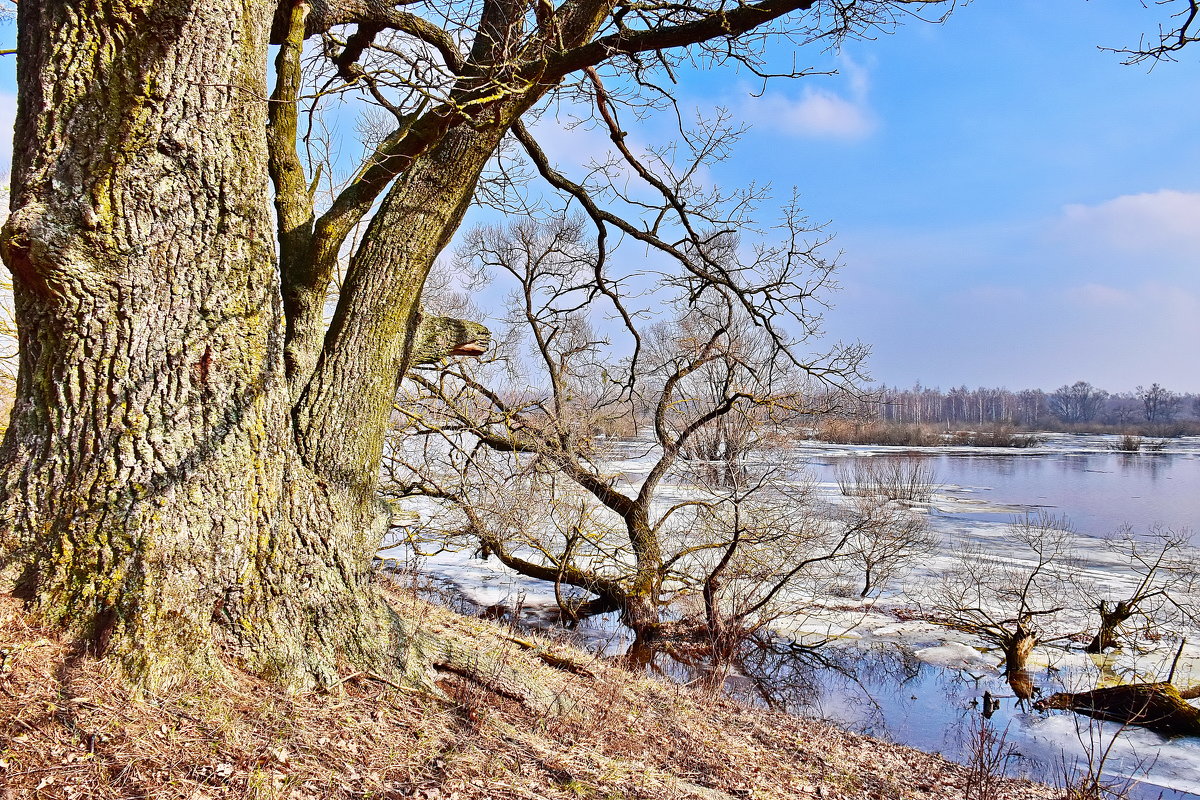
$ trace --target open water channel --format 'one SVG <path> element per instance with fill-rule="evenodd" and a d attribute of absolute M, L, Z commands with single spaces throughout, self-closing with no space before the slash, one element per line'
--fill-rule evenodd
<path fill-rule="evenodd" d="M 849 728 L 964 761 L 981 718 L 980 698 L 986 690 L 1002 700 L 988 721 L 1012 749 L 1009 772 L 1051 781 L 1106 754 L 1105 774 L 1139 779 L 1130 796 L 1141 798 L 1200 797 L 1200 739 L 1168 739 L 1142 729 L 1100 722 L 1066 712 L 1038 713 L 1015 697 L 999 670 L 1000 657 L 966 635 L 918 622 L 904 622 L 888 611 L 912 599 L 955 542 L 993 542 L 1014 515 L 1037 509 L 1068 516 L 1078 534 L 1075 545 L 1083 569 L 1099 584 L 1123 579 L 1104 554 L 1103 537 L 1126 524 L 1142 534 L 1156 525 L 1200 530 L 1200 437 L 1168 440 L 1160 451 L 1135 453 L 1113 452 L 1114 436 L 1046 435 L 1039 446 L 1026 449 L 945 447 L 920 449 L 803 443 L 786 453 L 786 467 L 805 472 L 828 494 L 836 493 L 838 471 L 858 460 L 916 453 L 934 472 L 939 488 L 930 507 L 930 524 L 943 541 L 943 552 L 874 603 L 853 610 L 844 634 L 822 649 L 826 667 L 808 658 L 765 657 L 752 671 L 730 677 L 726 689 L 753 702 L 768 702 L 799 714 L 821 716 Z M 424 571 L 482 607 L 512 601 L 519 595 L 533 615 L 546 603 L 546 590 L 495 565 L 450 552 L 423 562 Z M 1099 666 L 1076 650 L 1049 649 L 1034 658 L 1033 679 L 1039 693 L 1092 688 L 1102 677 Z M 645 444 L 629 441 L 616 447 L 614 466 L 633 476 L 649 465 Z M 582 632 L 591 644 L 613 653 L 624 641 L 611 620 L 599 619 Z M 1147 678 L 1165 674 L 1164 653 L 1145 653 L 1114 668 Z M 1200 648 L 1191 648 L 1175 678 L 1178 685 L 1200 682 Z M 679 674 L 687 670 L 678 664 L 659 667 Z M 1200 630 L 1190 641 L 1200 644 Z"/>

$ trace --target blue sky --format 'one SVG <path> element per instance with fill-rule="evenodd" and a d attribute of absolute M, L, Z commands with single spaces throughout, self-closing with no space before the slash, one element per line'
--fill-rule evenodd
<path fill-rule="evenodd" d="M 776 84 L 756 106 L 730 89 L 688 84 L 695 93 L 717 94 L 756 125 L 719 178 L 725 182 L 745 173 L 771 177 L 777 187 L 795 184 L 814 219 L 829 219 L 845 256 L 841 292 L 827 318 L 829 334 L 872 344 L 871 370 L 876 379 L 896 384 L 1037 386 L 1050 388 L 1084 378 L 1117 392 L 1156 381 L 1180 391 L 1200 391 L 1200 215 L 1200 50 L 1184 51 L 1181 63 L 1130 67 L 1096 45 L 1126 46 L 1154 27 L 1161 9 L 1148 11 L 1132 0 L 1052 3 L 1009 0 L 971 3 L 957 10 L 943 26 L 913 23 L 875 41 L 853 42 L 814 66 L 836 65 L 839 76 Z"/>
<path fill-rule="evenodd" d="M 704 109 L 720 103 L 753 127 L 730 160 L 712 169 L 712 179 L 723 184 L 770 181 L 781 200 L 796 186 L 812 218 L 829 221 L 845 263 L 826 327 L 832 337 L 863 340 L 873 346 L 870 372 L 890 384 L 1039 386 L 1046 389 L 1083 379 L 1117 392 L 1156 381 L 1178 391 L 1200 391 L 1200 107 L 1200 47 L 1182 53 L 1181 62 L 1129 67 L 1097 45 L 1128 46 L 1157 25 L 1162 8 L 1143 9 L 1137 0 L 977 0 L 958 9 L 942 26 L 914 21 L 874 40 L 849 42 L 839 52 L 800 51 L 798 65 L 839 70 L 837 75 L 771 83 L 765 98 L 750 97 L 758 83 L 728 71 L 684 74 L 680 89 L 683 102 Z M 14 84 L 11 56 L 0 60 L 0 126 L 11 130 Z M 578 131 L 549 147 L 562 153 L 588 146 Z M 778 46 L 770 54 L 781 64 L 791 63 L 792 50 Z M 11 145 L 0 144 L 0 159 L 7 163 Z M 4 26 L 0 38 L 12 41 L 12 25 Z"/>

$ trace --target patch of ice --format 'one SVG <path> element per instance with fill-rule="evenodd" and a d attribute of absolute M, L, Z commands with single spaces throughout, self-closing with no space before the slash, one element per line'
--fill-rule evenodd
<path fill-rule="evenodd" d="M 944 629 L 930 623 L 921 621 L 910 621 L 886 625 L 871 631 L 873 636 L 881 638 L 909 639 L 918 638 L 923 638 L 935 633 L 940 634 Z"/>
<path fill-rule="evenodd" d="M 1096 760 L 1107 751 L 1103 771 L 1110 776 L 1127 776 L 1143 783 L 1143 789 L 1139 796 L 1154 797 L 1155 793 L 1147 790 L 1149 786 L 1189 793 L 1200 793 L 1200 740 L 1189 738 L 1166 739 L 1146 729 L 1103 722 L 1067 712 L 1060 712 L 1044 717 L 1025 715 L 1022 721 L 1030 740 L 1040 741 L 1052 751 L 1079 752 L 1081 744 L 1086 762 L 1089 751 Z"/>
<path fill-rule="evenodd" d="M 946 641 L 941 645 L 914 650 L 914 655 L 923 662 L 946 668 L 964 670 L 968 669 L 975 670 L 983 669 L 990 670 L 995 670 L 997 665 L 994 659 L 990 658 L 975 648 L 958 642 Z"/>

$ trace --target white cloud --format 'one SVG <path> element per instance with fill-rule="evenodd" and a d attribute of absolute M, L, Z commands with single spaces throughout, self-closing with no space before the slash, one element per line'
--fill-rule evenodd
<path fill-rule="evenodd" d="M 818 138 L 863 139 L 875 129 L 875 123 L 867 109 L 857 103 L 827 91 L 809 87 L 799 99 L 770 96 L 759 101 L 763 106 L 756 114 L 761 121 L 788 134 Z"/>
<path fill-rule="evenodd" d="M 1065 239 L 1111 247 L 1134 253 L 1149 250 L 1156 252 L 1167 250 L 1200 253 L 1200 194 L 1164 189 L 1156 192 L 1120 196 L 1096 205 L 1073 204 L 1065 206 L 1055 232 Z"/>
<path fill-rule="evenodd" d="M 1129 292 L 1106 285 L 1094 283 L 1087 284 L 1068 288 L 1065 292 L 1065 298 L 1069 304 L 1096 309 L 1117 309 L 1130 307 L 1133 302 L 1133 297 Z"/>
<path fill-rule="evenodd" d="M 806 86 L 799 97 L 786 95 L 769 87 L 766 96 L 748 101 L 743 108 L 744 116 L 759 125 L 794 136 L 850 140 L 863 139 L 873 133 L 878 126 L 877 120 L 869 105 L 869 73 L 866 68 L 844 55 L 839 58 L 839 69 L 846 92 L 842 93 L 825 88 Z"/>

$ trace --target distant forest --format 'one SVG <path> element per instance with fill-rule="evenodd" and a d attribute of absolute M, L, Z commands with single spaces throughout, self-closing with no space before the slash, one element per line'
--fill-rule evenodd
<path fill-rule="evenodd" d="M 905 389 L 883 386 L 873 389 L 858 408 L 859 413 L 888 422 L 907 424 L 1011 425 L 1029 429 L 1043 429 L 1091 427 L 1161 426 L 1166 429 L 1177 423 L 1193 423 L 1200 418 L 1200 395 L 1174 392 L 1156 383 L 1130 392 L 1110 393 L 1083 380 L 1049 392 L 1039 389 L 1011 390 L 1003 388 L 969 388 L 963 386 L 946 391 L 919 385 Z M 1179 433 L 1190 432 L 1194 425 L 1179 424 Z M 1171 430 L 1164 430 L 1159 435 L 1171 435 Z"/>

